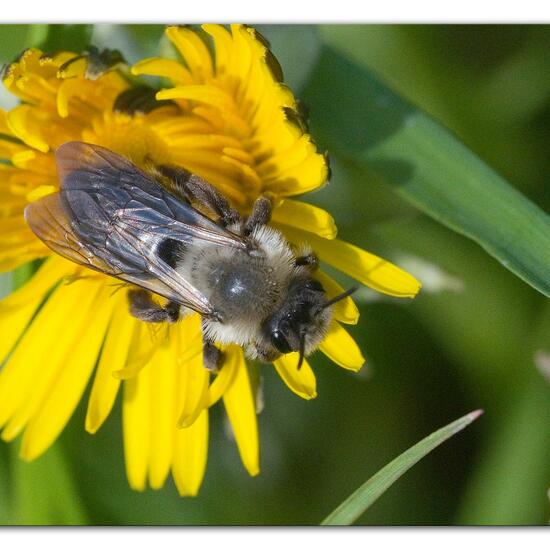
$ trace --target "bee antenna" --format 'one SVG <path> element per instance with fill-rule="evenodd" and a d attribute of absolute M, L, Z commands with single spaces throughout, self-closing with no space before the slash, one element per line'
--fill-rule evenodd
<path fill-rule="evenodd" d="M 320 307 L 317 313 L 330 306 L 344 299 L 352 294 L 358 290 L 358 287 L 351 287 L 351 288 L 329 300 Z"/>
<path fill-rule="evenodd" d="M 305 354 L 305 338 L 306 332 L 304 328 L 302 328 L 300 332 L 300 340 L 299 355 L 299 359 L 297 367 L 297 370 L 300 370 L 302 366 L 304 360 Z"/>

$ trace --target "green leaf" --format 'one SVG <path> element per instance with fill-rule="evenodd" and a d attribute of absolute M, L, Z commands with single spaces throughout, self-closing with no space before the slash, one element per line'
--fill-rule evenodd
<path fill-rule="evenodd" d="M 53 24 L 47 26 L 47 34 L 40 45 L 41 49 L 46 52 L 61 50 L 65 50 L 79 53 L 90 45 L 90 41 L 92 36 L 93 25 L 85 24 Z"/>
<path fill-rule="evenodd" d="M 40 24 L 27 25 L 19 24 L 17 25 L 2 25 L 2 40 L 0 40 L 0 62 L 5 63 L 12 62 L 19 54 L 27 48 L 39 46 L 46 36 L 48 31 L 48 25 Z"/>
<path fill-rule="evenodd" d="M 339 506 L 323 521 L 321 525 L 350 525 L 365 511 L 396 481 L 415 464 L 435 448 L 467 426 L 482 414 L 482 409 L 470 413 L 433 433 L 406 451 L 388 464 L 367 481 Z"/>
<path fill-rule="evenodd" d="M 79 52 L 89 46 L 92 34 L 93 25 L 77 24 L 66 25 L 62 24 L 47 25 L 43 24 L 34 24 L 30 25 L 2 25 L 2 39 L 0 43 L 0 61 L 4 63 L 12 62 L 15 58 L 25 50 L 32 47 L 37 47 L 46 52 L 65 50 Z"/>
<path fill-rule="evenodd" d="M 379 81 L 367 70 L 351 62 L 345 57 L 325 46 L 304 94 L 312 116 L 313 133 L 331 150 L 367 168 L 371 175 L 390 185 L 397 193 L 434 218 L 452 229 L 473 239 L 507 268 L 546 296 L 550 296 L 550 218 L 485 164 L 446 129 L 420 110 L 407 102 Z"/>

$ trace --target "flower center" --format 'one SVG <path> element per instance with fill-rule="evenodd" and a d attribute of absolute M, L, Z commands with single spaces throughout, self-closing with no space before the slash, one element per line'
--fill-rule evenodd
<path fill-rule="evenodd" d="M 124 156 L 136 164 L 142 166 L 147 163 L 162 164 L 170 164 L 172 160 L 169 148 L 163 139 L 159 136 L 150 120 L 148 115 L 140 113 L 133 115 L 117 112 L 106 111 L 99 117 L 94 120 L 91 128 L 85 129 L 82 134 L 84 141 L 95 144 L 99 144 L 115 152 Z"/>

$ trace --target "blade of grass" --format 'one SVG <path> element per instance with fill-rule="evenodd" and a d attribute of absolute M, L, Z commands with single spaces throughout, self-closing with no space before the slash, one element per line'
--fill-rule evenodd
<path fill-rule="evenodd" d="M 329 515 L 320 525 L 350 525 L 364 512 L 396 481 L 408 470 L 430 452 L 445 441 L 463 429 L 480 416 L 484 411 L 477 410 L 470 413 L 433 433 L 397 457 L 367 481 Z"/>
<path fill-rule="evenodd" d="M 407 102 L 375 78 L 371 72 L 325 46 L 304 94 L 312 116 L 313 133 L 332 151 L 368 169 L 369 174 L 391 186 L 394 191 L 441 223 L 474 240 L 508 269 L 546 296 L 550 296 L 550 217 L 499 176 L 447 130 L 422 111 Z"/>

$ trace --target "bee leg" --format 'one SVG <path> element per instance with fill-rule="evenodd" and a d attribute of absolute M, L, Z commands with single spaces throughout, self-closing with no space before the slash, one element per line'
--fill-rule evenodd
<path fill-rule="evenodd" d="M 131 289 L 128 293 L 128 297 L 130 305 L 130 313 L 136 318 L 143 321 L 153 323 L 167 322 L 172 323 L 176 322 L 179 318 L 180 310 L 180 304 L 170 301 L 164 307 L 154 301 L 151 293 L 143 289 Z"/>
<path fill-rule="evenodd" d="M 317 256 L 313 252 L 300 256 L 295 259 L 295 265 L 298 266 L 304 267 L 311 272 L 313 272 L 317 270 L 319 263 Z"/>
<path fill-rule="evenodd" d="M 232 208 L 226 199 L 216 188 L 200 177 L 183 169 L 165 165 L 156 166 L 160 173 L 171 180 L 178 191 L 188 200 L 195 203 L 203 205 L 219 216 L 221 225 L 228 226 L 240 222 L 241 218 L 238 212 Z"/>
<path fill-rule="evenodd" d="M 244 233 L 245 235 L 249 235 L 256 227 L 266 225 L 271 220 L 272 206 L 272 200 L 268 195 L 264 195 L 255 200 L 253 207 L 252 212 L 245 222 Z"/>
<path fill-rule="evenodd" d="M 205 368 L 211 372 L 216 373 L 220 370 L 222 356 L 222 352 L 210 342 L 204 340 L 203 347 L 203 363 Z"/>

